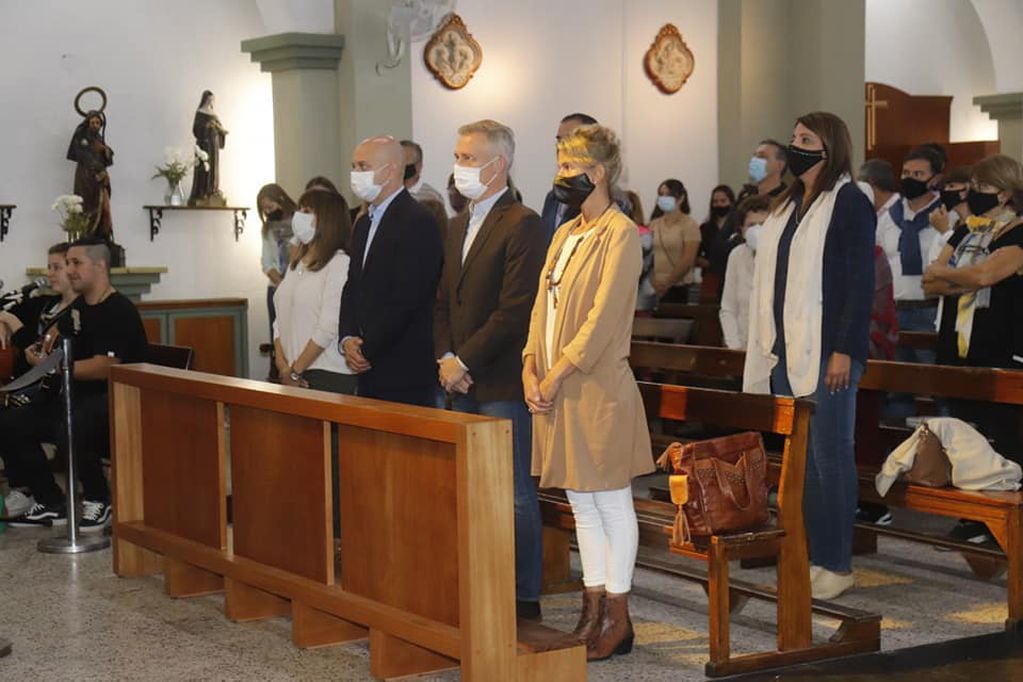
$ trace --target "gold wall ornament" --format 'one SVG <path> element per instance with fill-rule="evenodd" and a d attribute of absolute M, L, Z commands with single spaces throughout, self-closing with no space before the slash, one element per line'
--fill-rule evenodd
<path fill-rule="evenodd" d="M 469 32 L 462 19 L 457 14 L 451 13 L 427 43 L 424 49 L 424 60 L 428 69 L 445 87 L 455 90 L 463 88 L 470 80 L 482 62 L 482 48 Z"/>
<path fill-rule="evenodd" d="M 668 22 L 662 27 L 644 57 L 644 67 L 647 75 L 659 90 L 666 94 L 673 94 L 679 91 L 694 71 L 695 61 L 693 54 L 686 44 L 676 26 Z"/>

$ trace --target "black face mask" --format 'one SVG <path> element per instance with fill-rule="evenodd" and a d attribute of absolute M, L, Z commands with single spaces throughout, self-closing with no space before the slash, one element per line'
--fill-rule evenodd
<path fill-rule="evenodd" d="M 572 208 L 579 209 L 596 187 L 584 172 L 574 176 L 557 178 L 553 184 L 553 190 L 557 200 Z"/>
<path fill-rule="evenodd" d="M 404 180 L 408 180 L 416 175 L 416 171 L 415 164 L 409 164 L 404 167 L 403 178 Z"/>
<path fill-rule="evenodd" d="M 940 194 L 941 200 L 946 210 L 951 210 L 963 201 L 960 190 L 943 190 Z"/>
<path fill-rule="evenodd" d="M 788 166 L 791 171 L 797 178 L 820 162 L 825 158 L 825 154 L 824 150 L 809 150 L 800 148 L 790 144 L 787 149 L 788 153 Z"/>
<path fill-rule="evenodd" d="M 981 216 L 1001 205 L 1002 202 L 998 199 L 997 193 L 983 193 L 970 189 L 967 195 L 967 204 L 972 215 L 977 216 Z"/>
<path fill-rule="evenodd" d="M 710 210 L 711 215 L 716 218 L 720 218 L 725 217 L 732 211 L 732 207 L 727 205 L 725 206 L 712 206 Z"/>
<path fill-rule="evenodd" d="M 912 200 L 920 197 L 928 192 L 928 181 L 919 180 L 914 178 L 904 177 L 900 181 L 902 195 L 907 199 Z"/>
<path fill-rule="evenodd" d="M 273 221 L 279 221 L 283 219 L 283 209 L 277 209 L 266 215 L 267 219 Z"/>

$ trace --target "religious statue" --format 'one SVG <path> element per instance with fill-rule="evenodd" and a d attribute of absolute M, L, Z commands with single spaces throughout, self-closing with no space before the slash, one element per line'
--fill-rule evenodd
<path fill-rule="evenodd" d="M 67 152 L 67 159 L 76 162 L 73 193 L 82 198 L 82 212 L 87 218 L 87 234 L 112 238 L 112 220 L 110 208 L 111 185 L 107 168 L 113 164 L 113 151 L 105 142 L 106 118 L 104 112 L 107 101 L 105 92 L 97 87 L 88 87 L 79 92 L 74 102 L 75 111 L 84 118 L 76 128 Z M 90 91 L 98 93 L 103 101 L 98 109 L 83 111 L 80 106 L 81 96 Z"/>
<path fill-rule="evenodd" d="M 194 118 L 193 129 L 197 147 L 207 154 L 206 162 L 196 165 L 193 175 L 193 183 L 188 206 L 209 207 L 219 207 L 226 206 L 226 200 L 219 188 L 219 151 L 224 148 L 227 131 L 222 125 L 214 111 L 215 96 L 211 91 L 207 90 L 202 93 L 200 102 Z"/>

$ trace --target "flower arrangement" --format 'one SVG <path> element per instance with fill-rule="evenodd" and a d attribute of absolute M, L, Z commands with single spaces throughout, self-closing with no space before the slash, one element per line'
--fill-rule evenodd
<path fill-rule="evenodd" d="M 60 227 L 69 234 L 69 238 L 74 238 L 84 234 L 89 230 L 90 217 L 83 210 L 83 198 L 78 195 L 60 195 L 55 201 L 51 208 L 60 215 Z"/>
<path fill-rule="evenodd" d="M 163 165 L 156 166 L 156 173 L 151 178 L 164 177 L 172 187 L 178 185 L 190 171 L 201 163 L 208 169 L 208 157 L 206 153 L 196 146 L 191 154 L 184 150 L 172 147 L 165 148 Z"/>

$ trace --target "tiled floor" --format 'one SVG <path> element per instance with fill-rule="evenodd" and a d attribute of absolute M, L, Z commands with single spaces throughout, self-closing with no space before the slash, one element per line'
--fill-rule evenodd
<path fill-rule="evenodd" d="M 120 579 L 112 574 L 110 550 L 75 557 L 37 553 L 35 541 L 56 531 L 39 529 L 10 529 L 0 537 L 0 637 L 13 641 L 13 653 L 0 661 L 0 677 L 6 680 L 35 679 L 137 679 L 354 680 L 369 679 L 367 647 L 359 644 L 301 651 L 291 646 L 289 621 L 281 619 L 242 625 L 226 621 L 219 596 L 175 601 L 164 595 L 160 578 Z M 962 560 L 955 555 L 895 541 L 882 541 L 880 555 L 855 559 L 860 588 L 839 600 L 845 605 L 885 614 L 883 648 L 892 649 L 997 631 L 1005 617 L 1005 580 L 983 583 L 970 578 Z M 638 642 L 632 654 L 589 666 L 589 680 L 700 680 L 707 655 L 705 596 L 699 586 L 639 569 L 636 576 L 632 607 Z M 773 645 L 773 605 L 751 601 L 733 623 L 733 649 L 742 652 Z M 570 630 L 578 613 L 578 594 L 546 597 L 543 604 L 546 623 Z M 771 569 L 735 572 L 738 578 L 771 584 Z M 817 620 L 815 635 L 824 639 L 835 629 L 836 623 Z M 427 679 L 457 680 L 456 671 Z"/>

